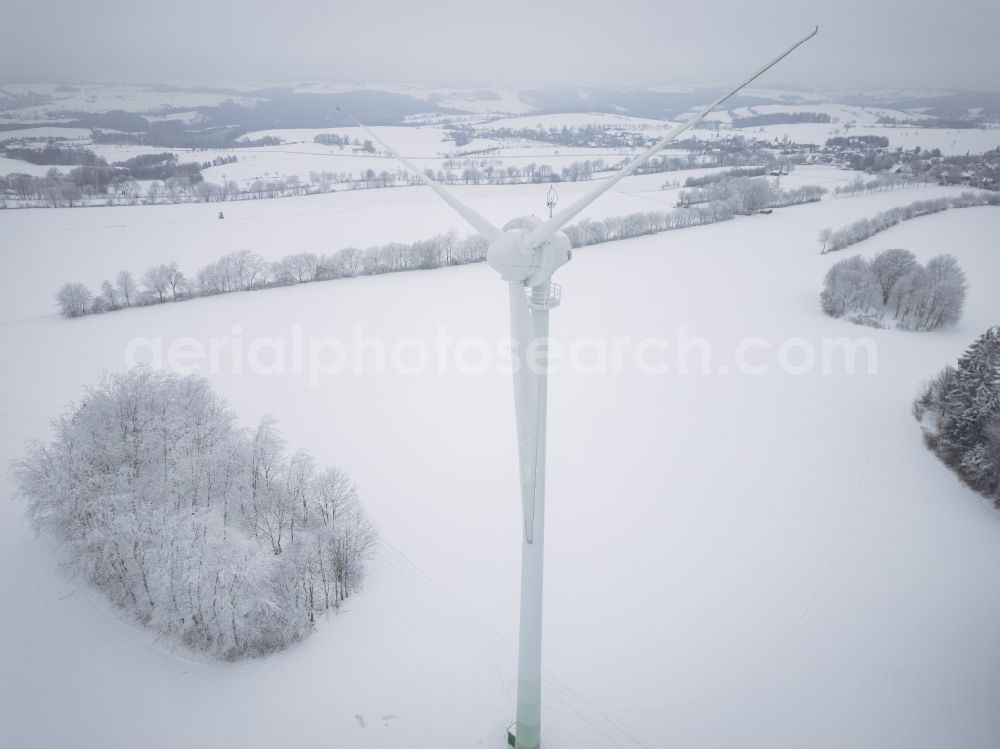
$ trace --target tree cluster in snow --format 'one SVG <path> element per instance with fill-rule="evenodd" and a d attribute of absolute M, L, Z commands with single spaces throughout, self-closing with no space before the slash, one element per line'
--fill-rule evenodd
<path fill-rule="evenodd" d="M 684 187 L 704 187 L 713 183 L 736 177 L 756 177 L 765 176 L 768 171 L 766 167 L 760 166 L 758 167 L 736 167 L 718 172 L 713 172 L 703 175 L 698 176 L 692 175 L 687 177 L 684 183 Z M 662 189 L 671 189 L 665 185 Z"/>
<path fill-rule="evenodd" d="M 237 429 L 233 413 L 203 380 L 138 368 L 125 374 L 105 376 L 67 413 L 55 420 L 52 442 L 30 444 L 25 458 L 14 465 L 14 474 L 35 526 L 57 540 L 68 567 L 95 584 L 114 602 L 148 626 L 190 646 L 229 659 L 261 655 L 281 649 L 309 634 L 318 614 L 338 607 L 361 584 L 364 563 L 373 551 L 376 535 L 345 472 L 332 468 L 318 469 L 307 452 L 288 454 L 272 420 L 266 416 L 254 430 Z"/>
<path fill-rule="evenodd" d="M 899 328 L 909 330 L 932 330 L 958 323 L 963 310 L 967 286 L 965 275 L 953 255 L 940 255 L 930 259 L 925 267 L 920 265 L 911 251 L 903 249 L 891 249 L 878 253 L 869 261 L 859 255 L 836 262 L 826 274 L 820 300 L 823 311 L 834 318 L 846 317 L 854 322 L 881 328 L 888 317 Z"/>
<path fill-rule="evenodd" d="M 974 207 L 990 205 L 1000 207 L 1000 194 L 965 192 L 958 196 L 916 201 L 908 205 L 894 208 L 880 213 L 870 219 L 865 218 L 837 230 L 826 228 L 820 232 L 821 254 L 840 250 L 871 237 L 904 221 L 954 208 Z"/>
<path fill-rule="evenodd" d="M 680 191 L 678 205 L 687 206 L 709 202 L 726 202 L 731 204 L 735 213 L 746 215 L 765 209 L 818 201 L 826 191 L 823 187 L 808 185 L 785 191 L 762 176 L 754 178 L 741 176 L 712 181 L 702 187 Z"/>
<path fill-rule="evenodd" d="M 932 380 L 914 404 L 914 412 L 922 426 L 927 445 L 973 489 L 990 498 L 1000 508 L 1000 326 L 994 326 L 977 339 L 959 359 L 956 367 L 948 366 Z"/>
<path fill-rule="evenodd" d="M 833 194 L 839 197 L 853 196 L 878 192 L 883 192 L 917 186 L 921 184 L 902 175 L 889 173 L 880 173 L 870 180 L 866 180 L 861 175 L 857 176 L 848 183 L 834 188 Z"/>

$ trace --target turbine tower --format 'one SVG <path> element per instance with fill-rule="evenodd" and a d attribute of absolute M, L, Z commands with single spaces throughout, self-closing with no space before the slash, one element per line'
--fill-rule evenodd
<path fill-rule="evenodd" d="M 571 259 L 571 241 L 560 229 L 616 184 L 654 157 L 658 152 L 819 32 L 818 27 L 687 121 L 670 130 L 666 136 L 572 204 L 552 216 L 556 195 L 551 190 L 549 197 L 550 218 L 544 222 L 532 216 L 516 217 L 499 230 L 476 210 L 457 199 L 449 190 L 428 176 L 367 127 L 342 110 L 345 115 L 409 169 L 463 217 L 488 243 L 487 262 L 508 283 L 514 371 L 514 394 L 523 524 L 516 722 L 508 732 L 508 742 L 518 749 L 539 749 L 541 738 L 541 666 L 547 375 L 547 342 L 550 310 L 560 305 L 561 288 L 550 280 L 554 272 Z"/>

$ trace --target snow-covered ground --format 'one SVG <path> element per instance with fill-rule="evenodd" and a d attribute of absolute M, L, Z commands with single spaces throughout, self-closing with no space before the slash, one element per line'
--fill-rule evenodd
<path fill-rule="evenodd" d="M 887 138 L 891 147 L 911 150 L 918 146 L 925 150 L 939 149 L 943 155 L 963 155 L 967 153 L 981 153 L 1000 147 L 1000 128 L 976 129 L 952 129 L 873 125 L 861 125 L 845 130 L 842 124 L 802 123 L 746 128 L 741 131 L 761 140 L 780 140 L 786 137 L 792 142 L 822 145 L 831 137 L 864 136 L 881 136 Z"/>
<path fill-rule="evenodd" d="M 41 165 L 35 164 L 18 159 L 13 159 L 0 156 L 0 176 L 17 173 L 22 174 L 28 174 L 34 176 L 43 176 L 52 168 L 51 165 Z"/>
<path fill-rule="evenodd" d="M 550 378 L 544 740 L 552 748 L 680 746 L 977 748 L 1000 746 L 1000 515 L 966 488 L 924 448 L 909 405 L 920 382 L 948 363 L 1000 315 L 999 209 L 956 210 L 908 222 L 835 256 L 818 256 L 817 232 L 946 190 L 922 188 L 786 208 L 761 216 L 579 250 L 558 275 L 565 301 L 552 315 L 552 335 L 566 348 L 583 337 L 678 340 L 678 324 L 712 345 L 711 374 L 587 374 L 562 368 Z M 248 424 L 271 412 L 291 444 L 351 473 L 384 539 L 364 592 L 302 645 L 261 661 L 232 665 L 205 662 L 120 619 L 99 595 L 58 569 L 47 541 L 35 539 L 18 502 L 0 500 L 0 747 L 45 747 L 500 747 L 513 711 L 520 521 L 510 381 L 502 374 L 347 372 L 311 388 L 305 376 L 253 375 L 225 366 L 208 377 Z M 214 218 L 218 205 L 0 211 L 0 244 L 9 272 L 0 277 L 0 393 L 0 462 L 6 464 L 103 370 L 122 371 L 127 344 L 136 338 L 288 337 L 298 325 L 305 336 L 353 337 L 356 324 L 371 339 L 432 341 L 443 325 L 449 338 L 498 341 L 507 333 L 506 290 L 486 265 L 303 285 L 67 320 L 51 315 L 51 292 L 68 277 L 94 283 L 118 270 L 175 258 L 187 269 L 244 246 L 270 256 L 425 237 L 461 224 L 423 187 L 228 204 L 224 222 Z M 933 334 L 867 330 L 822 316 L 816 303 L 822 275 L 841 256 L 906 246 L 922 261 L 942 251 L 956 254 L 971 280 L 967 312 L 958 329 Z M 877 374 L 736 375 L 731 352 L 746 338 L 819 340 L 867 335 L 877 344 Z M 476 187 L 456 191 L 492 220 L 544 209 L 544 189 Z M 593 210 L 623 214 L 658 197 L 655 187 L 672 174 L 627 180 Z M 754 363 L 774 363 L 774 349 L 755 349 Z M 563 205 L 589 185 L 562 185 Z M 11 494 L 10 478 L 2 475 L 0 497 Z"/>
<path fill-rule="evenodd" d="M 454 230 L 462 237 L 472 232 L 459 217 L 423 186 L 341 192 L 319 195 L 226 203 L 13 210 L 0 211 L 0 230 L 5 254 L 16 255 L 20 272 L 0 293 L 0 322 L 52 313 L 54 291 L 65 281 L 81 281 L 94 289 L 124 268 L 139 274 L 149 266 L 175 259 L 189 276 L 226 253 L 248 248 L 273 261 L 297 252 L 329 253 L 345 247 L 365 247 L 395 241 L 411 241 Z M 660 189 L 666 181 L 682 185 L 689 175 L 702 175 L 711 170 L 687 170 L 629 177 L 584 212 L 580 218 L 596 218 L 653 210 L 674 209 L 680 188 Z M 515 215 L 546 215 L 547 184 L 507 186 L 456 186 L 454 192 L 500 226 Z M 854 198 L 833 201 L 825 215 L 833 228 L 862 216 L 919 199 L 960 193 L 959 189 L 929 186 L 888 193 L 853 204 Z M 783 188 L 819 183 L 829 189 L 848 182 L 856 173 L 825 167 L 801 167 L 781 179 Z M 559 184 L 559 205 L 567 205 L 595 185 L 594 181 Z M 237 165 L 230 164 L 214 169 L 225 170 Z M 843 202 L 858 207 L 841 208 Z M 216 218 L 222 210 L 226 219 Z"/>
<path fill-rule="evenodd" d="M 92 149 L 112 163 L 148 153 L 175 152 L 181 161 L 208 161 L 221 156 L 237 155 L 239 162 L 205 170 L 205 178 L 214 182 L 234 180 L 244 188 L 260 180 L 295 177 L 306 183 L 314 171 L 361 176 L 368 170 L 394 172 L 400 168 L 394 160 L 355 151 L 353 145 L 342 149 L 313 142 L 320 132 L 350 136 L 352 143 L 368 139 L 362 130 L 355 127 L 329 128 L 269 129 L 245 134 L 244 139 L 274 136 L 283 140 L 282 145 L 233 149 L 188 149 L 90 143 L 90 130 L 70 127 L 30 127 L 35 110 L 5 112 L 25 127 L 0 133 L 0 140 L 66 138 Z M 708 118 L 720 124 L 721 130 L 694 128 L 689 135 L 706 141 L 734 132 L 766 141 L 788 139 L 797 143 L 825 144 L 830 137 L 850 135 L 886 136 L 891 147 L 937 149 L 946 155 L 980 153 L 1000 147 L 1000 126 L 981 129 L 951 129 L 880 125 L 877 118 L 888 115 L 904 122 L 920 113 L 883 108 L 848 105 L 829 99 L 811 103 L 778 103 L 718 111 Z M 535 141 L 504 142 L 480 137 L 458 148 L 436 116 L 417 116 L 413 121 L 435 122 L 417 127 L 377 127 L 379 134 L 422 167 L 440 170 L 449 155 L 490 150 L 487 154 L 476 154 L 475 159 L 499 159 L 489 164 L 499 167 L 545 164 L 559 170 L 574 162 L 602 159 L 611 164 L 632 153 L 630 149 L 562 147 Z M 627 115 L 592 112 L 536 114 L 519 101 L 515 89 L 497 89 L 497 99 L 482 98 L 483 92 L 434 89 L 383 84 L 373 88 L 423 98 L 438 97 L 443 107 L 464 102 L 477 127 L 524 129 L 599 126 L 656 137 L 663 135 L 677 123 Z M 83 87 L 79 92 L 53 93 L 53 86 L 38 90 L 93 112 L 105 105 L 141 113 L 149 119 L 192 119 L 194 110 L 161 116 L 153 103 L 161 92 L 136 86 Z M 786 124 L 731 129 L 734 117 L 782 112 L 807 112 L 829 114 L 833 122 Z M 222 100 L 219 94 L 165 92 L 161 107 L 210 105 Z M 295 87 L 302 92 L 333 93 L 361 89 L 358 84 L 312 84 Z M 25 162 L 5 159 L 0 164 L 0 175 L 16 172 L 37 173 Z"/>

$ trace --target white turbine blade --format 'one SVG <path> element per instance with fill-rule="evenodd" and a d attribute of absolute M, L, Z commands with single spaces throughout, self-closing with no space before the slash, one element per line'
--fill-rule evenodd
<path fill-rule="evenodd" d="M 400 161 L 456 211 L 481 235 L 490 242 L 502 233 L 476 210 L 462 202 L 443 186 L 423 173 L 418 167 L 388 144 L 366 126 L 341 108 L 336 108 L 352 121 L 384 149 Z"/>
<path fill-rule="evenodd" d="M 518 447 L 519 469 L 525 538 L 528 543 L 533 543 L 539 442 L 539 394 L 540 375 L 527 365 L 529 347 L 536 334 L 531 312 L 525 294 L 525 286 L 520 282 L 510 282 L 509 295 L 512 347 L 515 362 L 519 363 L 513 374 L 516 424 Z"/>
<path fill-rule="evenodd" d="M 647 162 L 668 144 L 700 121 L 727 100 L 736 94 L 818 33 L 818 25 L 814 30 L 769 62 L 727 93 L 702 110 L 696 117 L 674 128 L 662 139 L 611 177 L 607 179 L 574 203 L 556 214 L 546 222 L 528 234 L 526 238 L 529 247 L 535 248 L 541 245 L 593 202 L 636 169 Z"/>

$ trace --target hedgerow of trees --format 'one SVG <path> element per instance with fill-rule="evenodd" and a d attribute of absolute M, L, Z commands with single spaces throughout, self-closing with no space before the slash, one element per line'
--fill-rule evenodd
<path fill-rule="evenodd" d="M 833 121 L 829 114 L 816 112 L 775 112 L 777 113 L 757 114 L 732 118 L 732 127 L 737 128 L 743 128 L 772 125 L 814 123 L 829 123 Z"/>
<path fill-rule="evenodd" d="M 825 146 L 833 148 L 869 147 L 880 148 L 888 148 L 889 144 L 888 138 L 884 136 L 864 135 L 858 136 L 840 136 L 827 139 Z"/>
<path fill-rule="evenodd" d="M 989 329 L 974 342 L 959 359 L 956 367 L 948 366 L 930 382 L 914 403 L 914 413 L 921 425 L 927 446 L 971 488 L 992 500 L 1000 508 L 1000 325 Z"/>
<path fill-rule="evenodd" d="M 840 185 L 834 188 L 833 194 L 838 197 L 854 196 L 864 194 L 889 191 L 917 186 L 921 183 L 897 174 L 887 173 L 882 173 L 869 180 L 859 175 L 845 185 Z"/>
<path fill-rule="evenodd" d="M 965 192 L 958 196 L 916 201 L 906 206 L 898 207 L 877 214 L 871 219 L 862 219 L 835 231 L 827 227 L 820 231 L 818 239 L 821 245 L 821 254 L 837 251 L 866 239 L 907 220 L 955 208 L 990 206 L 1000 206 L 1000 194 L 992 194 Z"/>
<path fill-rule="evenodd" d="M 69 412 L 54 420 L 52 442 L 29 444 L 25 458 L 14 465 L 14 475 L 34 526 L 57 541 L 66 566 L 90 582 L 141 623 L 188 646 L 230 660 L 275 652 L 309 635 L 319 614 L 336 609 L 361 586 L 365 561 L 372 555 L 377 536 L 346 473 L 334 468 L 319 468 L 305 451 L 288 454 L 271 418 L 265 417 L 255 429 L 237 429 L 233 412 L 204 380 L 138 368 L 125 374 L 104 376 Z"/>
<path fill-rule="evenodd" d="M 241 250 L 224 256 L 188 277 L 172 262 L 150 267 L 137 279 L 130 271 L 121 271 L 113 281 L 105 280 L 96 295 L 83 283 L 66 283 L 58 291 L 55 298 L 61 315 L 72 317 L 212 295 L 310 282 L 474 263 L 485 260 L 487 242 L 480 236 L 460 238 L 453 232 L 410 243 L 391 243 L 362 250 L 350 246 L 330 254 L 300 253 L 287 255 L 278 262 L 269 262 L 253 251 Z M 735 216 L 734 204 L 727 201 L 714 201 L 690 207 L 663 212 L 654 211 L 583 221 L 564 229 L 574 247 L 589 245 L 730 220 Z"/>
<path fill-rule="evenodd" d="M 268 262 L 257 253 L 247 250 L 233 252 L 202 268 L 192 277 L 185 276 L 175 261 L 152 266 L 137 277 L 124 269 L 113 280 L 105 280 L 96 295 L 83 283 L 65 283 L 57 292 L 55 298 L 60 314 L 72 317 L 240 291 L 245 291 L 310 282 L 479 262 L 485 259 L 486 241 L 478 236 L 459 238 L 452 232 L 412 243 L 391 243 L 362 250 L 350 247 L 328 254 L 319 255 L 307 252 L 288 255 L 276 262 Z"/>
<path fill-rule="evenodd" d="M 704 187 L 716 182 L 722 181 L 736 177 L 757 177 L 764 176 L 767 172 L 766 167 L 751 167 L 743 168 L 737 167 L 718 172 L 711 173 L 699 176 L 688 176 L 685 180 L 684 187 Z"/>
<path fill-rule="evenodd" d="M 809 185 L 789 190 L 782 189 L 763 177 L 753 177 L 737 176 L 711 181 L 703 187 L 698 187 L 679 192 L 678 206 L 688 206 L 709 202 L 727 202 L 731 204 L 735 213 L 747 215 L 764 209 L 819 201 L 826 192 L 825 188 Z"/>
<path fill-rule="evenodd" d="M 50 140 L 42 149 L 35 148 L 8 146 L 2 148 L 2 153 L 8 158 L 21 160 L 38 165 L 72 165 L 107 166 L 106 161 L 88 149 L 69 147 L 62 147 Z"/>
<path fill-rule="evenodd" d="M 878 253 L 869 261 L 859 255 L 836 262 L 826 274 L 820 298 L 822 311 L 834 318 L 845 317 L 853 322 L 875 327 L 883 327 L 885 319 L 903 330 L 932 330 L 956 324 L 962 316 L 967 288 L 966 276 L 952 255 L 940 255 L 930 259 L 925 267 L 920 265 L 911 251 L 903 249 L 891 249 Z"/>
<path fill-rule="evenodd" d="M 54 166 L 42 177 L 16 173 L 0 177 L 0 200 L 9 195 L 23 204 L 33 201 L 49 207 L 68 207 L 90 204 L 99 199 L 132 204 L 140 202 L 141 190 L 138 180 L 161 180 L 164 188 L 153 185 L 148 189 L 147 198 L 156 203 L 157 194 L 176 194 L 189 191 L 196 194 L 204 190 L 196 186 L 203 180 L 201 169 L 236 162 L 236 156 L 222 157 L 203 163 L 181 163 L 173 153 L 145 154 L 111 165 L 88 149 L 61 147 L 48 143 L 44 149 L 6 148 L 5 155 L 39 164 L 79 165 L 65 173 Z"/>

